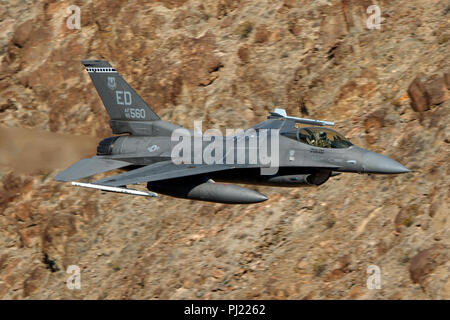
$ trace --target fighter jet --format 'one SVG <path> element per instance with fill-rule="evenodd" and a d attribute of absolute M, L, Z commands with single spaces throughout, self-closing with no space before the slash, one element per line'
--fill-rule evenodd
<path fill-rule="evenodd" d="M 397 174 L 411 172 L 398 162 L 383 155 L 355 146 L 343 135 L 327 127 L 334 126 L 332 122 L 288 116 L 284 109 L 276 109 L 261 123 L 231 135 L 203 135 L 202 131 L 187 129 L 161 119 L 106 60 L 82 60 L 84 65 L 110 117 L 110 126 L 114 135 L 103 140 L 98 144 L 96 156 L 79 161 L 55 176 L 56 181 L 70 182 L 76 186 L 154 198 L 158 193 L 180 198 L 232 204 L 246 204 L 266 201 L 267 197 L 259 192 L 231 183 L 290 187 L 319 186 L 326 182 L 330 177 L 343 172 L 381 174 Z M 79 180 L 118 169 L 124 172 L 92 182 L 79 182 Z M 146 183 L 149 192 L 132 189 L 127 186 Z"/>

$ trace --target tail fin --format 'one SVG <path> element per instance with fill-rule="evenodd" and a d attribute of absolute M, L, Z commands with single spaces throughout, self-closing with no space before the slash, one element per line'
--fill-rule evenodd
<path fill-rule="evenodd" d="M 111 119 L 110 124 L 114 134 L 129 133 L 136 135 L 154 135 L 154 122 L 158 122 L 157 128 L 162 125 L 171 132 L 172 126 L 179 127 L 163 121 L 123 78 L 117 72 L 107 61 L 97 60 L 82 60 L 83 65 L 85 66 L 102 101 Z"/>

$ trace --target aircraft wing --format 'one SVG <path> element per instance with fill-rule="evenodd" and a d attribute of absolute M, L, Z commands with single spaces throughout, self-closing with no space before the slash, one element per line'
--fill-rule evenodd
<path fill-rule="evenodd" d="M 72 181 L 77 180 L 97 174 L 124 167 L 131 165 L 131 163 L 124 161 L 109 159 L 102 158 L 98 157 L 93 157 L 91 158 L 83 159 L 77 162 L 65 170 L 61 172 L 55 176 L 55 180 L 60 181 Z"/>
<path fill-rule="evenodd" d="M 93 183 L 108 186 L 115 187 L 133 184 L 137 184 L 147 182 L 177 178 L 225 170 L 231 169 L 235 167 L 234 165 L 218 164 L 209 165 L 203 164 L 175 164 L 170 160 L 166 161 L 160 162 L 149 165 L 121 174 L 96 181 Z"/>

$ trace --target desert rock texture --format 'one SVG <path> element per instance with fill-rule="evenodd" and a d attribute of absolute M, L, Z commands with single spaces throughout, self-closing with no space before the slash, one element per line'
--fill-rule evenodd
<path fill-rule="evenodd" d="M 450 5 L 448 1 L 401 0 L 267 0 L 49 1 L 2 1 L 0 4 L 0 298 L 5 299 L 373 299 L 450 299 L 449 136 L 450 110 Z M 203 120 L 203 128 L 245 128 L 262 121 L 275 107 L 285 108 L 290 115 L 336 121 L 336 127 L 355 144 L 396 159 L 414 172 L 396 176 L 340 174 L 318 188 L 293 188 L 253 187 L 271 199 L 255 205 L 225 205 L 162 197 L 149 199 L 79 189 L 52 180 L 56 173 L 82 157 L 94 156 L 97 141 L 111 134 L 107 115 L 80 59 L 107 59 L 163 119 L 192 128 L 194 120 Z M 69 290 L 66 285 L 70 264 L 81 268 L 81 290 Z M 377 4 L 381 10 L 380 29 L 367 29 L 368 6 Z M 377 265 L 381 273 L 381 289 L 367 289 L 368 266 Z M 66 21 L 74 13 L 67 10 L 72 4 L 81 7 L 81 29 L 68 29 Z"/>

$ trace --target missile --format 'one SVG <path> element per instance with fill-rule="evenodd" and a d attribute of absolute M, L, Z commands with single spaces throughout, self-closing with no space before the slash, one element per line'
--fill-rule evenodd
<path fill-rule="evenodd" d="M 117 187 L 113 187 L 95 184 L 87 183 L 72 182 L 71 184 L 74 186 L 78 186 L 80 187 L 96 189 L 104 191 L 127 194 L 144 196 L 149 197 L 157 197 L 157 194 L 153 192 L 148 192 L 131 189 Z"/>
<path fill-rule="evenodd" d="M 272 112 L 270 112 L 270 118 L 280 118 L 293 121 L 296 123 L 306 124 L 310 125 L 321 126 L 334 126 L 335 123 L 333 122 L 321 120 L 302 118 L 290 116 L 286 116 L 288 115 L 284 109 L 276 109 Z"/>

